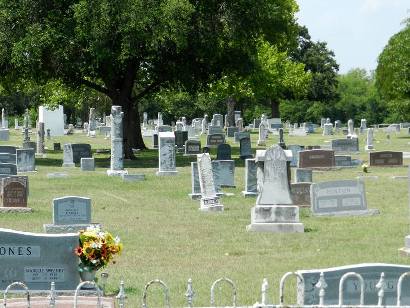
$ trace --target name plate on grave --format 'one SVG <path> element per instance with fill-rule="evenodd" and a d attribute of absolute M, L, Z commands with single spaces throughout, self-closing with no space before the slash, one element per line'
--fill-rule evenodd
<path fill-rule="evenodd" d="M 89 224 L 91 221 L 91 199 L 82 197 L 69 196 L 71 197 L 67 197 L 57 198 L 53 200 L 53 223 L 56 225 L 79 224 Z"/>
<path fill-rule="evenodd" d="M 56 290 L 74 290 L 79 283 L 78 262 L 78 258 L 73 252 L 74 248 L 79 245 L 79 237 L 75 234 L 71 234 L 49 235 L 45 234 L 24 232 L 5 229 L 0 229 L 0 258 L 1 262 L 0 273 L 0 288 L 4 290 L 9 284 L 15 281 L 22 281 L 32 290 L 50 290 L 50 282 L 55 282 Z"/>
<path fill-rule="evenodd" d="M 359 143 L 358 138 L 353 138 L 351 139 L 336 139 L 331 141 L 331 149 L 335 151 L 336 152 L 359 152 Z"/>
<path fill-rule="evenodd" d="M 311 184 L 311 197 L 312 211 L 314 215 L 336 215 L 341 212 L 352 212 L 352 214 L 356 211 L 367 211 L 367 205 L 366 201 L 364 183 L 360 181 L 348 180 L 341 180 L 337 181 L 333 181 Z"/>

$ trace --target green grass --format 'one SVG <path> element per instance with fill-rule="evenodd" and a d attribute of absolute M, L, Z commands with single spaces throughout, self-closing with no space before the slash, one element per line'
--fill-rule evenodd
<path fill-rule="evenodd" d="M 96 148 L 110 148 L 109 141 L 100 136 L 89 138 L 81 134 L 47 140 L 47 158 L 37 158 L 37 173 L 28 173 L 30 180 L 29 206 L 35 211 L 30 214 L 0 214 L 0 227 L 33 232 L 42 232 L 43 224 L 52 222 L 52 198 L 68 195 L 86 196 L 92 199 L 92 221 L 101 223 L 104 228 L 120 236 L 124 244 L 124 251 L 115 265 L 111 265 L 105 270 L 110 274 L 107 285 L 108 294 L 117 293 L 120 279 L 124 279 L 130 308 L 139 305 L 145 283 L 156 278 L 162 279 L 170 287 L 171 306 L 182 306 L 186 303 L 184 295 L 188 278 L 192 278 L 195 294 L 194 305 L 209 305 L 210 286 L 214 280 L 224 276 L 232 279 L 238 286 L 238 304 L 250 305 L 259 300 L 260 288 L 263 278 L 267 277 L 271 285 L 270 298 L 278 303 L 278 286 L 281 276 L 287 271 L 328 267 L 367 262 L 378 262 L 410 264 L 410 260 L 399 256 L 398 249 L 403 246 L 404 238 L 409 232 L 409 206 L 406 180 L 391 180 L 391 175 L 406 175 L 407 168 L 369 168 L 370 174 L 379 176 L 378 180 L 366 180 L 366 193 L 369 208 L 378 208 L 382 214 L 372 217 L 319 218 L 312 217 L 308 209 L 301 210 L 301 219 L 307 232 L 300 234 L 247 233 L 245 229 L 250 222 L 250 210 L 256 199 L 242 197 L 241 192 L 244 186 L 244 172 L 243 163 L 239 158 L 238 144 L 231 144 L 236 162 L 235 180 L 237 187 L 223 190 L 236 194 L 222 199 L 225 209 L 224 213 L 216 214 L 199 212 L 199 202 L 188 198 L 191 189 L 190 162 L 196 158 L 177 156 L 178 177 L 156 177 L 157 150 L 141 151 L 135 161 L 125 161 L 125 168 L 131 173 L 144 173 L 147 181 L 132 183 L 122 182 L 121 178 L 106 176 L 106 170 L 109 166 L 109 154 L 95 154 Z M 62 152 L 52 152 L 52 142 L 91 143 L 97 163 L 96 172 L 82 172 L 77 168 L 62 168 Z M 389 145 L 383 133 L 375 133 L 375 150 L 387 150 L 410 151 L 410 139 L 406 134 L 393 135 Z M 314 173 L 313 178 L 315 182 L 339 179 L 354 179 L 362 172 L 358 167 L 340 170 Z M 286 144 L 322 145 L 326 139 L 317 133 L 306 137 L 285 137 Z M 154 288 L 148 299 L 150 306 L 160 306 L 163 301 L 158 288 Z M 1 143 L 20 145 L 22 141 L 21 133 L 11 130 L 11 141 Z M 222 287 L 222 298 L 216 300 L 221 304 L 231 303 L 229 288 Z M 61 179 L 47 179 L 47 172 L 67 172 L 70 177 Z M 362 152 L 353 157 L 368 160 L 367 155 L 364 151 L 364 137 L 360 135 L 360 148 Z M 287 297 L 294 300 L 294 288 L 287 287 Z M 276 143 L 278 137 L 269 135 L 268 145 Z M 252 146 L 256 149 L 257 133 L 252 133 Z M 151 140 L 147 139 L 146 144 L 151 147 Z"/>

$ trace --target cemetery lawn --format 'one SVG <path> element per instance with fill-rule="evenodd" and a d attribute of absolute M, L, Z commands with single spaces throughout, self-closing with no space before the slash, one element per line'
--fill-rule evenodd
<path fill-rule="evenodd" d="M 204 213 L 199 211 L 199 201 L 192 200 L 187 196 L 191 191 L 190 162 L 197 158 L 177 155 L 177 168 L 179 175 L 172 177 L 159 177 L 155 175 L 158 167 L 157 150 L 140 151 L 135 161 L 125 161 L 125 167 L 130 174 L 141 173 L 147 175 L 144 182 L 123 182 L 121 178 L 106 176 L 110 161 L 107 153 L 97 154 L 96 149 L 110 149 L 110 142 L 99 135 L 95 138 L 89 138 L 78 132 L 72 136 L 56 137 L 46 141 L 47 158 L 36 158 L 37 173 L 28 173 L 30 191 L 28 206 L 33 209 L 33 213 L 1 213 L 0 218 L 0 227 L 33 232 L 43 232 L 43 224 L 52 223 L 52 198 L 74 195 L 92 198 L 92 221 L 101 223 L 103 228 L 120 237 L 124 245 L 124 250 L 117 262 L 100 271 L 109 273 L 106 290 L 109 295 L 116 295 L 120 280 L 124 279 L 129 307 L 139 307 L 145 283 L 156 278 L 163 280 L 170 289 L 171 306 L 186 306 L 185 294 L 187 279 L 192 278 L 195 292 L 194 305 L 201 306 L 209 305 L 211 283 L 221 277 L 228 277 L 236 283 L 238 290 L 238 305 L 251 305 L 260 300 L 260 289 L 263 278 L 267 278 L 271 286 L 269 293 L 271 302 L 278 303 L 278 283 L 284 273 L 301 269 L 313 269 L 369 262 L 378 262 L 410 265 L 410 259 L 399 255 L 398 249 L 404 246 L 404 237 L 410 232 L 409 211 L 407 180 L 392 180 L 391 176 L 407 174 L 407 167 L 387 168 L 370 167 L 367 175 L 378 176 L 378 180 L 370 179 L 365 181 L 368 208 L 380 209 L 380 215 L 371 217 L 318 218 L 311 216 L 309 209 L 302 209 L 300 219 L 306 229 L 304 234 L 286 234 L 252 233 L 246 231 L 246 227 L 250 222 L 250 209 L 255 203 L 255 198 L 243 198 L 241 192 L 244 188 L 244 163 L 239 158 L 239 145 L 230 140 L 236 165 L 235 178 L 236 188 L 223 188 L 224 192 L 235 193 L 232 197 L 223 197 L 220 202 L 226 207 L 223 213 Z M 78 168 L 62 168 L 62 151 L 53 152 L 53 142 L 70 143 L 90 143 L 96 160 L 96 172 L 83 172 Z M 374 145 L 376 150 L 410 151 L 410 137 L 404 133 L 393 135 L 389 144 L 384 133 L 380 131 L 375 133 Z M 362 174 L 360 167 L 313 173 L 313 182 L 341 179 L 353 179 Z M 329 144 L 323 136 L 315 134 L 304 137 L 291 137 L 285 134 L 285 144 L 318 145 Z M 229 288 L 225 286 L 215 294 L 217 303 L 227 305 L 231 303 Z M 160 307 L 163 301 L 158 288 L 152 288 L 148 300 L 150 307 Z M 21 146 L 22 136 L 20 132 L 10 129 L 11 140 L 0 144 Z M 360 154 L 351 157 L 368 161 L 368 156 L 363 150 L 365 143 L 364 136 L 360 136 Z M 294 280 L 287 287 L 287 303 L 295 301 Z M 64 172 L 68 174 L 68 178 L 47 179 L 47 173 Z M 251 134 L 253 153 L 256 149 L 257 132 Z M 268 146 L 278 141 L 278 137 L 269 135 Z M 146 145 L 151 147 L 151 139 L 146 139 Z M 409 165 L 409 159 L 404 159 L 404 165 Z M 34 131 L 30 139 L 36 139 Z M 344 138 L 340 135 L 330 138 Z M 216 153 L 212 149 L 213 159 Z"/>

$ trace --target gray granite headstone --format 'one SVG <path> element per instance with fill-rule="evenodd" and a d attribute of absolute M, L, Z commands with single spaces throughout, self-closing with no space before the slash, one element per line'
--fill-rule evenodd
<path fill-rule="evenodd" d="M 60 233 L 77 232 L 81 230 L 84 230 L 91 225 L 91 199 L 83 197 L 73 196 L 64 196 L 66 197 L 57 198 L 53 199 L 53 224 L 44 224 L 43 226 L 46 233 Z"/>
<path fill-rule="evenodd" d="M 80 166 L 82 171 L 95 171 L 95 159 L 93 158 L 86 158 L 82 157 L 80 162 Z"/>
<path fill-rule="evenodd" d="M 10 138 L 9 129 L 1 128 L 0 129 L 0 141 L 9 141 Z"/>
<path fill-rule="evenodd" d="M 240 139 L 240 158 L 244 160 L 250 158 L 254 157 L 253 156 L 251 145 L 251 141 L 250 138 L 246 137 Z"/>
<path fill-rule="evenodd" d="M 323 271 L 325 281 L 327 285 L 325 290 L 324 305 L 338 305 L 339 301 L 339 285 L 341 277 L 348 272 L 354 272 L 359 274 L 363 277 L 365 286 L 364 291 L 364 305 L 378 306 L 378 290 L 376 286 L 383 272 L 386 285 L 386 289 L 384 289 L 384 296 L 383 305 L 395 306 L 397 302 L 397 285 L 399 277 L 404 273 L 410 271 L 410 266 L 403 265 L 376 263 L 365 263 L 331 268 L 307 270 L 300 270 L 296 271 L 304 278 L 304 299 L 302 299 L 303 287 L 299 278 L 298 281 L 298 297 L 297 304 L 301 306 L 308 305 L 319 305 L 319 289 L 314 287 L 319 280 L 320 275 Z M 360 283 L 356 277 L 347 278 L 343 286 L 344 300 L 343 305 L 358 305 L 360 297 Z M 410 306 L 410 279 L 403 279 L 402 292 L 401 298 L 402 305 Z"/>
<path fill-rule="evenodd" d="M 0 145 L 0 153 L 3 153 L 16 154 L 16 149 L 18 148 L 14 146 Z"/>
<path fill-rule="evenodd" d="M 351 167 L 352 165 L 352 161 L 351 156 L 347 155 L 335 155 L 335 166 L 338 167 Z"/>
<path fill-rule="evenodd" d="M 292 151 L 292 159 L 290 162 L 290 166 L 293 167 L 297 167 L 298 165 L 298 161 L 299 155 L 298 153 L 304 149 L 304 147 L 299 145 L 289 145 L 288 144 L 287 149 Z"/>
<path fill-rule="evenodd" d="M 92 157 L 91 146 L 90 144 L 71 144 L 73 155 L 73 162 L 78 164 L 79 163 L 81 162 L 81 158 L 90 158 Z"/>
<path fill-rule="evenodd" d="M 217 160 L 231 160 L 231 147 L 229 144 L 225 143 L 221 144 L 219 144 L 217 148 Z"/>
<path fill-rule="evenodd" d="M 158 149 L 158 133 L 156 132 L 154 132 L 152 136 L 152 145 L 153 149 Z"/>
<path fill-rule="evenodd" d="M 61 143 L 53 143 L 53 150 L 56 151 L 61 151 Z"/>
<path fill-rule="evenodd" d="M 192 140 L 186 140 L 185 143 L 185 155 L 193 155 L 200 154 L 202 149 L 201 148 L 201 141 L 199 140 L 194 140 L 190 139 Z"/>
<path fill-rule="evenodd" d="M 233 127 L 233 126 L 231 127 L 227 127 L 227 137 L 231 138 L 234 137 L 235 133 L 239 132 L 239 128 L 237 127 Z"/>
<path fill-rule="evenodd" d="M 38 122 L 37 136 L 36 147 L 36 152 L 39 154 L 44 154 L 45 152 L 44 137 L 45 139 L 45 124 L 42 122 Z"/>
<path fill-rule="evenodd" d="M 313 182 L 312 179 L 312 171 L 311 169 L 295 168 L 294 170 L 295 183 L 304 182 Z"/>
<path fill-rule="evenodd" d="M 35 171 L 35 153 L 34 149 L 17 149 L 16 151 L 17 171 L 20 172 L 28 172 Z"/>
<path fill-rule="evenodd" d="M 18 281 L 24 282 L 30 290 L 50 290 L 50 282 L 54 282 L 56 290 L 74 290 L 78 284 L 80 279 L 78 271 L 78 258 L 73 252 L 78 245 L 80 237 L 76 234 L 68 234 L 52 235 L 17 231 L 6 229 L 0 229 L 0 260 L 2 269 L 0 272 L 0 287 L 3 291 L 7 286 L 13 282 Z"/>
<path fill-rule="evenodd" d="M 174 131 L 175 139 L 175 144 L 178 148 L 182 149 L 184 147 L 185 143 L 188 139 L 188 131 Z"/>
<path fill-rule="evenodd" d="M 255 160 L 256 159 L 246 159 L 245 162 L 245 189 L 242 193 L 244 197 L 253 196 L 257 196 L 257 176 L 256 178 L 257 168 Z"/>
<path fill-rule="evenodd" d="M 213 171 L 211 159 L 208 153 L 203 154 L 198 154 L 197 157 L 198 170 L 200 187 L 201 191 L 201 195 L 200 210 L 205 211 L 223 211 L 224 208 L 222 204 L 221 205 L 217 196 L 215 188 Z"/>
<path fill-rule="evenodd" d="M 73 154 L 72 145 L 70 144 L 64 144 L 63 151 L 63 167 L 75 167 L 75 164 L 73 160 Z"/>
<path fill-rule="evenodd" d="M 197 162 L 191 162 L 191 193 L 188 195 L 193 199 L 198 199 L 201 197 L 201 193 L 199 181 L 198 169 Z"/>
<path fill-rule="evenodd" d="M 335 151 L 337 153 L 344 153 L 359 152 L 359 142 L 358 138 L 353 138 L 349 139 L 337 139 L 331 140 L 331 149 Z"/>
<path fill-rule="evenodd" d="M 0 163 L 7 163 L 16 164 L 16 154 L 2 153 L 0 153 Z"/>
<path fill-rule="evenodd" d="M 367 208 L 366 196 L 364 183 L 363 181 L 349 180 L 335 180 L 337 181 L 332 181 L 317 183 L 313 183 L 311 187 L 311 207 L 313 215 L 320 216 L 324 216 L 369 215 L 378 214 L 378 210 L 368 209 Z"/>
<path fill-rule="evenodd" d="M 0 163 L 0 175 L 17 175 L 17 166 L 16 164 L 4 163 Z"/>
<path fill-rule="evenodd" d="M 206 146 L 210 148 L 217 148 L 218 145 L 225 143 L 225 135 L 223 134 L 208 134 L 207 139 L 207 144 Z"/>
<path fill-rule="evenodd" d="M 256 206 L 251 209 L 251 224 L 247 226 L 247 230 L 251 231 L 289 233 L 298 232 L 304 232 L 303 224 L 299 222 L 299 207 L 292 205 L 291 195 L 288 182 L 287 159 L 285 152 L 281 147 L 276 145 L 267 149 L 263 158 L 264 162 L 263 172 L 263 176 L 258 175 L 258 196 L 256 202 Z M 262 158 L 257 154 L 257 162 Z"/>
<path fill-rule="evenodd" d="M 123 143 L 123 120 L 124 114 L 121 106 L 112 106 L 111 109 L 111 150 L 110 169 L 106 171 L 108 176 L 120 176 L 123 174 L 127 174 L 128 170 L 124 170 L 124 163 L 123 158 L 124 154 Z"/>
<path fill-rule="evenodd" d="M 175 141 L 175 137 L 173 132 L 159 132 L 159 153 L 158 151 L 159 158 L 159 169 L 156 174 L 156 175 L 160 176 L 165 175 L 176 175 L 179 173 L 176 169 L 176 164 Z"/>
<path fill-rule="evenodd" d="M 220 186 L 223 187 L 235 187 L 235 164 L 234 160 L 218 160 L 219 164 L 218 165 L 220 181 Z"/>
<path fill-rule="evenodd" d="M 236 142 L 240 142 L 240 139 L 245 138 L 250 138 L 250 132 L 246 131 L 241 131 L 243 132 L 238 132 L 234 134 L 234 141 Z"/>
<path fill-rule="evenodd" d="M 121 176 L 124 182 L 135 182 L 144 181 L 145 179 L 145 175 L 143 174 L 124 174 Z"/>

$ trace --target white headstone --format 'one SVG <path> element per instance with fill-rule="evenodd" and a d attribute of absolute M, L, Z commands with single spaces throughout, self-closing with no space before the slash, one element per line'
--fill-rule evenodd
<path fill-rule="evenodd" d="M 39 122 L 44 122 L 45 131 L 50 128 L 50 135 L 53 136 L 63 136 L 64 134 L 64 115 L 63 106 L 59 105 L 56 109 L 50 109 L 47 107 L 43 106 L 39 106 L 39 118 L 38 116 Z"/>
<path fill-rule="evenodd" d="M 211 159 L 209 153 L 197 154 L 198 171 L 201 193 L 200 210 L 205 211 L 223 211 L 223 205 L 219 203 L 219 199 L 216 193 Z"/>
<path fill-rule="evenodd" d="M 155 174 L 159 176 L 168 175 L 176 175 L 179 173 L 176 169 L 176 164 L 175 141 L 175 136 L 173 132 L 159 132 L 159 149 L 158 153 L 159 157 L 159 169 Z"/>

